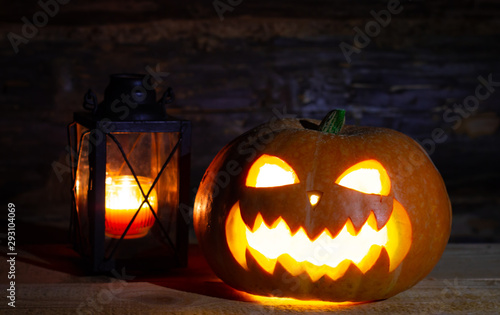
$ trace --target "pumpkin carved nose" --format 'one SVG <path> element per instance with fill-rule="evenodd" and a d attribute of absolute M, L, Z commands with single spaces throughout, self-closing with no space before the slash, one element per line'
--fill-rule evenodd
<path fill-rule="evenodd" d="M 313 209 L 318 205 L 322 196 L 323 192 L 316 190 L 310 190 L 312 191 L 308 191 L 307 193 L 309 200 L 310 203 Z"/>

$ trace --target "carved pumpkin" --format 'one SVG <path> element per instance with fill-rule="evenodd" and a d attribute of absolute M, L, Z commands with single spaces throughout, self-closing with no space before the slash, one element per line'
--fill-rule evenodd
<path fill-rule="evenodd" d="M 212 269 L 223 281 L 237 289 L 258 295 L 288 297 L 303 299 L 337 301 L 369 301 L 387 298 L 413 286 L 430 272 L 441 256 L 449 236 L 451 224 L 451 209 L 446 189 L 440 175 L 423 149 L 410 138 L 396 131 L 380 128 L 343 126 L 343 111 L 332 111 L 318 126 L 318 121 L 291 119 L 276 121 L 262 125 L 239 137 L 222 149 L 209 166 L 202 181 L 195 201 L 194 224 L 199 243 Z"/>

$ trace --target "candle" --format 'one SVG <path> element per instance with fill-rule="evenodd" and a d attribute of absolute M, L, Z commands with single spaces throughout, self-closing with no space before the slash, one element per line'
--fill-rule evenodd
<path fill-rule="evenodd" d="M 105 234 L 110 237 L 119 239 L 139 208 L 144 198 L 134 177 L 126 175 L 124 176 L 111 176 L 106 178 L 105 211 Z M 139 238 L 145 236 L 155 221 L 154 217 L 148 204 L 144 203 L 124 238 L 127 239 Z M 153 182 L 150 178 L 138 176 L 139 182 L 145 195 L 149 190 Z M 157 213 L 157 195 L 154 188 L 149 195 L 148 200 L 152 207 L 154 212 Z"/>

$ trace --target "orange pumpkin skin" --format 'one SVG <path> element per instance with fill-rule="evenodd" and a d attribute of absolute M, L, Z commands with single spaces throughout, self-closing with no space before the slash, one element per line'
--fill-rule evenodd
<path fill-rule="evenodd" d="M 444 183 L 439 173 L 423 149 L 412 139 L 396 131 L 382 128 L 345 126 L 338 135 L 324 133 L 303 126 L 320 123 L 313 120 L 285 119 L 261 125 L 237 138 L 223 148 L 214 159 L 205 173 L 196 197 L 194 211 L 194 227 L 199 243 L 210 266 L 221 279 L 234 288 L 254 294 L 312 300 L 343 301 L 371 301 L 385 299 L 413 286 L 429 273 L 441 257 L 449 238 L 451 226 L 451 207 Z M 411 245 L 407 253 L 394 270 L 389 270 L 389 256 L 384 249 L 370 269 L 364 273 L 352 264 L 340 278 L 333 280 L 326 275 L 315 281 L 305 274 L 293 276 L 279 262 L 272 273 L 266 272 L 247 251 L 246 255 L 247 269 L 237 261 L 230 249 L 226 237 L 226 223 L 229 213 L 235 204 L 239 203 L 243 219 L 250 228 L 255 216 L 255 205 L 267 224 L 271 224 L 280 217 L 295 231 L 301 227 L 313 238 L 325 228 L 336 234 L 346 222 L 347 215 L 358 228 L 365 221 L 370 209 L 356 209 L 349 189 L 342 190 L 332 190 L 335 180 L 346 170 L 356 163 L 372 158 L 382 164 L 391 180 L 391 196 L 404 207 L 411 223 Z M 263 154 L 279 157 L 294 169 L 301 182 L 295 186 L 264 188 L 260 191 L 245 185 L 250 166 Z M 314 210 L 303 208 L 307 201 L 307 190 L 323 191 L 321 201 Z M 388 218 L 391 211 L 377 213 L 377 225 Z"/>

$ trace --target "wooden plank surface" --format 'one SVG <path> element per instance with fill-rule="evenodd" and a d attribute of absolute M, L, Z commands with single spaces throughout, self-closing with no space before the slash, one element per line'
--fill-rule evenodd
<path fill-rule="evenodd" d="M 30 248 L 19 254 L 26 258 L 17 263 L 16 312 L 27 314 L 207 314 L 323 313 L 324 312 L 385 314 L 389 313 L 404 314 L 440 314 L 444 313 L 471 314 L 500 314 L 500 244 L 449 244 L 440 262 L 429 276 L 414 287 L 389 299 L 373 303 L 353 305 L 338 305 L 331 303 L 303 303 L 269 300 L 257 302 L 254 297 L 234 290 L 225 285 L 212 274 L 196 248 L 191 253 L 191 261 L 188 268 L 174 271 L 169 275 L 148 278 L 132 275 L 123 270 L 113 277 L 97 276 L 86 276 L 66 266 L 60 266 L 66 271 L 54 270 L 54 265 L 45 259 L 38 258 Z M 6 302 L 0 305 L 0 314 L 9 314 L 11 310 Z M 58 249 L 56 245 L 45 250 L 49 253 Z M 66 255 L 59 245 L 60 259 Z M 6 286 L 3 278 L 1 288 L 5 292 Z M 2 264 L 2 274 L 5 274 L 5 264 Z"/>
<path fill-rule="evenodd" d="M 325 312 L 336 311 L 342 313 L 412 314 L 453 313 L 499 314 L 500 310 L 500 280 L 483 280 L 461 279 L 455 281 L 424 280 L 413 288 L 385 301 L 356 305 L 314 304 L 296 304 L 287 302 L 279 303 L 268 302 L 264 304 L 249 302 L 228 300 L 175 290 L 148 283 L 104 284 L 63 284 L 51 286 L 36 284 L 19 286 L 19 299 L 16 310 L 30 311 L 37 314 L 67 314 L 76 312 L 78 314 L 240 314 L 280 313 Z"/>

